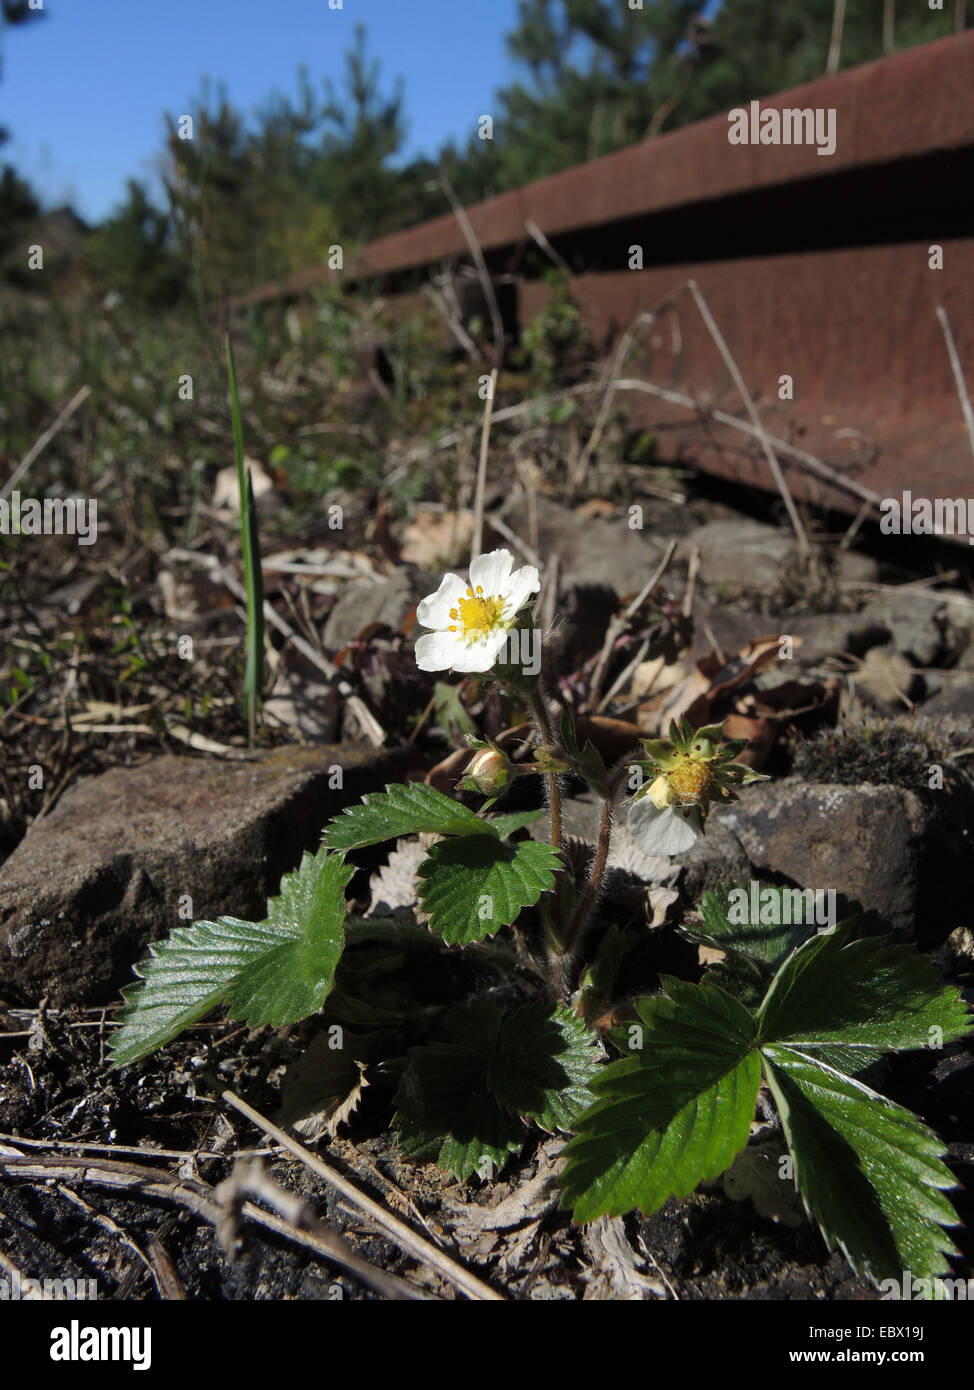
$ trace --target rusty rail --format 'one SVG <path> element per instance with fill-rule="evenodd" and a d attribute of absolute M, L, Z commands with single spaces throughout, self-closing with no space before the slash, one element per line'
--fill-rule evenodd
<path fill-rule="evenodd" d="M 880 495 L 974 496 L 974 463 L 937 310 L 944 306 L 974 395 L 974 32 L 966 32 L 761 100 L 760 111 L 808 110 L 835 111 L 835 153 L 822 155 L 815 144 L 730 144 L 728 116 L 717 116 L 477 204 L 467 210 L 492 275 L 514 277 L 513 316 L 523 325 L 543 304 L 549 288 L 528 269 L 532 221 L 573 270 L 572 287 L 596 341 L 606 351 L 632 321 L 690 278 L 697 280 L 771 432 L 815 453 Z M 640 353 L 625 370 L 713 408 L 744 415 L 724 363 L 693 304 L 683 295 L 651 326 Z M 634 418 L 656 430 L 662 456 L 681 457 L 713 473 L 771 487 L 764 457 L 735 431 L 632 391 L 624 399 Z M 448 258 L 466 258 L 466 243 L 453 214 L 371 242 L 346 277 L 370 280 L 388 294 L 405 293 Z M 300 294 L 334 276 L 314 266 L 287 281 L 239 298 L 236 306 Z M 860 505 L 849 493 L 792 471 L 788 478 L 799 497 L 848 510 Z M 643 269 L 629 269 L 634 246 L 642 247 Z M 781 399 L 783 376 L 792 378 L 794 399 Z"/>

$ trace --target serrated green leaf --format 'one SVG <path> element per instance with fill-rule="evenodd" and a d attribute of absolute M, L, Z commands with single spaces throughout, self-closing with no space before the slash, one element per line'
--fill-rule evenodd
<path fill-rule="evenodd" d="M 849 1049 L 879 1052 L 920 1048 L 958 1038 L 971 1030 L 971 1018 L 956 989 L 938 988 L 937 975 L 929 961 L 911 948 L 875 936 L 849 941 L 850 927 L 842 923 L 833 931 L 819 934 L 804 943 L 782 966 L 768 991 L 759 1015 L 761 1041 L 786 1041 L 806 1049 L 827 1047 L 835 1042 Z"/>
<path fill-rule="evenodd" d="M 514 844 L 484 835 L 471 835 L 436 842 L 418 871 L 420 903 L 430 917 L 430 927 L 448 942 L 464 945 L 480 940 L 515 921 L 521 909 L 535 904 L 543 892 L 552 890 L 559 853 L 550 845 L 529 840 Z"/>
<path fill-rule="evenodd" d="M 279 933 L 270 927 L 223 916 L 215 922 L 199 921 L 188 927 L 177 929 L 164 941 L 150 945 L 148 958 L 135 968 L 142 981 L 121 991 L 127 1005 L 120 1015 L 123 1026 L 113 1034 L 109 1044 L 114 1065 L 125 1065 L 152 1053 L 204 1016 L 223 999 L 229 982 L 240 969 L 280 943 Z"/>
<path fill-rule="evenodd" d="M 490 818 L 487 823 L 495 834 L 502 838 L 506 838 L 518 830 L 537 821 L 545 814 L 544 809 L 499 814 Z"/>
<path fill-rule="evenodd" d="M 521 1146 L 526 1135 L 524 1120 L 532 1120 L 548 1131 L 569 1129 L 579 1111 L 592 1100 L 587 1084 L 599 1065 L 600 1049 L 584 1023 L 564 1007 L 532 1003 L 504 1014 L 490 1001 L 478 1000 L 445 1016 L 440 1040 L 412 1049 L 397 1097 L 396 1125 L 402 1149 L 412 1157 L 434 1160 L 462 1180 L 474 1173 L 489 1177 Z"/>
<path fill-rule="evenodd" d="M 365 794 L 361 803 L 348 807 L 325 828 L 324 841 L 332 849 L 346 851 L 357 849 L 413 833 L 435 833 L 445 835 L 496 835 L 490 824 L 462 805 L 421 782 L 407 785 L 389 785 L 385 792 Z"/>
<path fill-rule="evenodd" d="M 778 918 L 778 923 L 769 925 L 731 920 L 731 913 L 739 917 L 741 900 L 731 895 L 744 894 L 748 917 L 752 916 L 749 885 L 725 886 L 704 894 L 700 904 L 703 926 L 688 924 L 681 929 L 684 936 L 722 950 L 757 978 L 768 981 L 779 963 L 794 949 L 818 930 L 814 919 L 808 923 L 784 921 L 799 914 L 793 910 L 794 898 L 784 896 L 793 892 L 777 886 L 759 884 L 758 893 L 775 895 L 776 911 L 768 914 Z"/>
<path fill-rule="evenodd" d="M 627 1212 L 637 1207 L 650 1215 L 671 1195 L 685 1196 L 702 1180 L 718 1176 L 747 1142 L 760 1076 L 760 1060 L 753 1048 L 755 1027 L 751 1014 L 731 996 L 711 985 L 694 986 L 666 980 L 667 996 L 638 1001 L 644 1036 L 639 1054 L 610 1064 L 592 1085 L 598 1102 L 578 1120 L 578 1134 L 563 1150 L 569 1162 L 563 1176 L 564 1196 L 578 1222 Z"/>
<path fill-rule="evenodd" d="M 570 1131 L 579 1113 L 593 1102 L 589 1083 L 600 1067 L 601 1052 L 586 1024 L 569 1009 L 540 1002 L 526 1005 L 504 1017 L 495 1050 L 487 1065 L 487 1085 L 498 1103 L 526 1119 L 532 1119 L 547 1131 Z"/>
<path fill-rule="evenodd" d="M 127 1006 L 120 1015 L 123 1025 L 110 1041 L 114 1065 L 124 1065 L 144 1057 L 177 1036 L 224 1000 L 231 1014 L 253 1026 L 294 1022 L 319 1008 L 330 988 L 343 945 L 344 891 L 354 870 L 322 849 L 315 857 L 306 853 L 298 870 L 282 879 L 281 895 L 269 903 L 267 920 L 258 924 L 227 917 L 178 929 L 165 940 L 150 946 L 150 956 L 136 970 L 142 980 L 122 993 Z"/>
<path fill-rule="evenodd" d="M 876 1280 L 899 1277 L 908 1269 L 914 1279 L 926 1279 L 949 1271 L 946 1255 L 957 1253 L 941 1227 L 957 1223 L 956 1213 L 942 1191 L 956 1185 L 953 1175 L 940 1158 L 942 1146 L 936 1135 L 911 1113 L 855 1080 L 788 1046 L 770 1043 L 763 1048 L 766 1076 L 776 1102 L 795 1167 L 795 1178 L 808 1213 L 816 1220 L 830 1248 L 839 1245 L 855 1270 Z"/>
<path fill-rule="evenodd" d="M 269 903 L 267 922 L 285 938 L 274 949 L 246 964 L 233 978 L 227 992 L 227 1004 L 231 1017 L 241 1018 L 251 1026 L 268 1025 L 281 1026 L 308 1016 L 321 1006 L 331 987 L 343 947 L 344 891 L 355 871 L 338 856 L 321 851 L 315 856 L 306 853 L 298 870 L 282 879 L 281 894 Z"/>

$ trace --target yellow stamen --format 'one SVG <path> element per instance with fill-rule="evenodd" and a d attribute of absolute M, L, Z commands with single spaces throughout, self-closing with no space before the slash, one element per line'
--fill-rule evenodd
<path fill-rule="evenodd" d="M 464 636 L 474 633 L 486 633 L 496 628 L 503 613 L 504 601 L 501 597 L 488 597 L 474 596 L 469 588 L 468 597 L 459 601 L 459 607 Z"/>

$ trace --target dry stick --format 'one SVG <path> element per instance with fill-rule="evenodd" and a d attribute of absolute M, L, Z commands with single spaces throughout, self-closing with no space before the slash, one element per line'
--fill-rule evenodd
<path fill-rule="evenodd" d="M 472 360 L 476 360 L 480 355 L 476 346 L 463 326 L 462 322 L 452 313 L 444 295 L 433 284 L 427 284 L 424 288 L 443 318 L 448 328 L 462 348 Z"/>
<path fill-rule="evenodd" d="M 846 0 L 835 0 L 833 18 L 833 22 L 826 68 L 826 75 L 834 75 L 838 70 L 840 60 L 846 5 Z"/>
<path fill-rule="evenodd" d="M 424 1291 L 378 1269 L 361 1256 L 338 1234 L 322 1223 L 302 1198 L 285 1190 L 265 1172 L 258 1159 L 243 1160 L 237 1159 L 229 1177 L 217 1186 L 214 1196 L 224 1211 L 224 1221 L 218 1229 L 218 1237 L 231 1256 L 236 1242 L 237 1218 L 245 1207 L 247 1198 L 254 1198 L 267 1204 L 286 1227 L 309 1231 L 321 1243 L 323 1250 L 341 1251 L 344 1263 L 350 1271 L 357 1272 L 363 1281 L 390 1300 L 399 1301 L 411 1300 L 424 1301 L 430 1298 Z"/>
<path fill-rule="evenodd" d="M 745 404 L 753 425 L 757 431 L 771 472 L 783 500 L 797 538 L 802 559 L 809 556 L 809 542 L 780 465 L 740 371 L 717 325 L 695 280 L 690 279 L 688 287 Z"/>
<path fill-rule="evenodd" d="M 589 459 L 599 444 L 610 410 L 615 388 L 615 379 L 630 352 L 638 331 L 648 329 L 666 308 L 670 307 L 687 287 L 687 282 L 682 282 L 676 289 L 666 296 L 651 310 L 640 313 L 622 336 L 604 372 L 600 386 L 604 393 L 593 429 L 580 457 L 578 470 L 579 476 L 583 476 Z"/>
<path fill-rule="evenodd" d="M 775 451 L 793 460 L 807 471 L 828 482 L 833 486 L 878 507 L 883 500 L 880 494 L 851 479 L 846 478 L 838 471 L 813 455 L 775 436 L 769 434 L 761 427 L 756 427 L 726 412 L 704 406 L 689 396 L 637 379 L 624 379 L 614 382 L 614 390 L 630 390 L 644 392 L 733 428 L 755 439 L 766 438 Z"/>
<path fill-rule="evenodd" d="M 495 364 L 491 372 L 483 419 L 475 496 L 474 517 L 474 526 L 471 545 L 471 561 L 482 552 L 482 544 L 489 440 L 494 396 L 498 375 L 498 370 Z"/>
<path fill-rule="evenodd" d="M 80 389 L 47 429 L 41 435 L 23 457 L 6 483 L 0 489 L 0 499 L 6 498 L 39 455 L 91 393 L 91 387 L 87 385 Z"/>
<path fill-rule="evenodd" d="M 549 257 L 553 263 L 566 274 L 571 274 L 569 265 L 553 246 L 540 228 L 530 217 L 524 219 L 524 228 L 538 245 Z"/>
<path fill-rule="evenodd" d="M 597 704 L 611 651 L 616 639 L 661 579 L 674 553 L 677 543 L 675 539 L 671 539 L 655 571 L 639 593 L 627 606 L 621 614 L 613 615 L 590 684 L 588 700 L 588 708 L 593 709 Z"/>
<path fill-rule="evenodd" d="M 442 173 L 439 178 L 440 185 L 454 212 L 471 254 L 490 314 L 494 341 L 494 366 L 498 373 L 503 363 L 504 344 L 503 321 L 480 244 L 466 211 L 460 203 L 446 175 Z"/>
<path fill-rule="evenodd" d="M 105 1189 L 133 1193 L 138 1196 L 175 1202 L 216 1228 L 225 1220 L 225 1210 L 213 1197 L 213 1189 L 195 1180 L 177 1178 L 165 1170 L 109 1160 L 90 1161 L 57 1157 L 14 1158 L 3 1155 L 0 1159 L 0 1175 L 47 1181 L 57 1180 L 80 1182 Z M 380 1291 L 379 1286 L 392 1279 L 403 1289 L 412 1289 L 405 1282 L 374 1268 L 349 1248 L 340 1237 L 324 1228 L 325 1234 L 304 1231 L 246 1201 L 241 1214 L 253 1222 L 312 1250 Z"/>
<path fill-rule="evenodd" d="M 378 748 L 384 743 L 386 735 L 381 725 L 361 699 L 353 691 L 349 683 L 340 677 L 336 668 L 282 618 L 266 599 L 263 606 L 265 620 L 277 629 L 298 651 L 327 676 L 333 680 L 337 677 L 337 688 L 372 743 Z M 239 600 L 246 601 L 245 591 L 233 575 L 225 569 L 215 557 L 180 549 L 171 549 L 164 558 L 195 563 L 208 568 Z"/>
<path fill-rule="evenodd" d="M 28 1281 L 18 1266 L 6 1255 L 4 1251 L 0 1249 L 0 1266 L 20 1287 L 19 1297 L 26 1301 L 54 1301 L 53 1295 L 44 1292 L 42 1287 L 25 1293 L 21 1290 Z"/>
<path fill-rule="evenodd" d="M 431 1243 L 418 1235 L 371 1198 L 361 1192 L 349 1181 L 263 1116 L 230 1090 L 222 1092 L 222 1099 L 245 1116 L 369 1217 L 381 1230 L 407 1253 L 421 1262 L 430 1265 L 457 1289 L 473 1299 L 489 1301 L 507 1301 L 500 1295 Z"/>
<path fill-rule="evenodd" d="M 512 530 L 506 524 L 501 517 L 492 514 L 491 525 L 495 529 L 520 551 L 529 562 L 540 570 L 544 567 L 538 553 Z"/>
<path fill-rule="evenodd" d="M 648 637 L 643 639 L 635 655 L 618 676 L 597 706 L 596 713 L 601 712 L 610 702 L 625 683 L 629 677 L 644 660 L 650 646 L 650 640 Z"/>
<path fill-rule="evenodd" d="M 935 311 L 942 328 L 964 418 L 971 448 L 974 454 L 974 413 L 964 379 L 963 372 L 946 312 L 942 305 L 938 305 Z"/>

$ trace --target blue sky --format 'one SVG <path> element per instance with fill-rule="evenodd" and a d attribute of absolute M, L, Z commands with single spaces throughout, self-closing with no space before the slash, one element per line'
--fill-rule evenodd
<path fill-rule="evenodd" d="M 5 31 L 0 89 L 0 122 L 13 137 L 0 151 L 51 205 L 69 201 L 88 220 L 99 220 L 123 197 L 127 176 L 148 178 L 163 141 L 163 113 L 187 111 L 203 77 L 225 83 L 231 103 L 242 109 L 256 108 L 275 90 L 294 93 L 297 68 L 304 63 L 314 84 L 327 75 L 339 79 L 357 21 L 367 24 L 370 53 L 382 61 L 382 91 L 391 90 L 397 75 L 405 79 L 405 104 L 409 125 L 408 154 L 433 153 L 447 135 L 464 136 L 486 110 L 494 90 L 515 75 L 502 41 L 516 21 L 517 0 L 343 0 L 342 11 L 329 10 L 328 0 L 43 0 L 45 20 Z"/>

